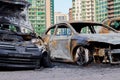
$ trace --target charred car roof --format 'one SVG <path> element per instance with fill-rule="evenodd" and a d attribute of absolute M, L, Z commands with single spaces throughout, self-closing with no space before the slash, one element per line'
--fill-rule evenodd
<path fill-rule="evenodd" d="M 0 2 L 8 3 L 18 5 L 25 6 L 29 6 L 31 4 L 24 0 L 0 0 Z"/>
<path fill-rule="evenodd" d="M 118 33 L 118 31 L 108 26 L 98 22 L 88 21 L 66 21 L 68 22 L 63 22 L 55 24 L 56 25 L 60 24 L 58 25 L 63 24 L 82 24 L 82 26 L 91 25 L 101 25 L 102 27 L 102 24 L 105 28 L 106 27 L 111 30 L 117 33 Z M 54 27 L 53 24 L 52 27 Z"/>

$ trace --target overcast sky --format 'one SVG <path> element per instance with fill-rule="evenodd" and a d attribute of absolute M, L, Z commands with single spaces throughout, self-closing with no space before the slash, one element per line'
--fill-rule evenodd
<path fill-rule="evenodd" d="M 55 12 L 59 12 L 66 13 L 66 15 L 69 11 L 69 8 L 73 7 L 72 6 L 72 0 L 54 0 L 54 8 Z"/>

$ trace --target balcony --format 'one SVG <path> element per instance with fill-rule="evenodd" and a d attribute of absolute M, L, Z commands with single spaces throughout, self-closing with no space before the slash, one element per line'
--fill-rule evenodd
<path fill-rule="evenodd" d="M 108 2 L 113 2 L 115 0 L 108 0 Z"/>
<path fill-rule="evenodd" d="M 114 16 L 114 14 L 108 14 L 108 18 L 113 18 Z"/>
<path fill-rule="evenodd" d="M 108 9 L 109 10 L 113 10 L 114 8 L 114 6 L 108 6 L 107 10 Z"/>
<path fill-rule="evenodd" d="M 114 10 L 110 10 L 109 9 L 108 14 L 110 14 L 114 13 Z"/>
<path fill-rule="evenodd" d="M 110 5 L 114 5 L 114 2 L 112 1 L 110 2 L 108 2 L 108 7 Z"/>

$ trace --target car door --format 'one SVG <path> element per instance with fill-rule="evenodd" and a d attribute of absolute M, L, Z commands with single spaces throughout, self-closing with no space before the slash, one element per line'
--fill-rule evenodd
<path fill-rule="evenodd" d="M 44 41 L 44 42 L 48 47 L 49 49 L 49 45 L 51 42 L 51 40 L 55 33 L 54 34 L 56 27 L 57 26 L 53 26 L 49 28 L 42 37 Z"/>
<path fill-rule="evenodd" d="M 72 58 L 70 54 L 70 45 L 72 32 L 70 28 L 65 24 L 60 24 L 56 25 L 56 28 L 54 36 L 52 36 L 49 43 L 50 43 L 49 46 L 51 53 L 51 57 L 54 58 L 67 60 L 71 60 L 72 62 Z"/>

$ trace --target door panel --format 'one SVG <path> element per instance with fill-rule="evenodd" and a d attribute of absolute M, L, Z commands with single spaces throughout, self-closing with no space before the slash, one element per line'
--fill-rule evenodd
<path fill-rule="evenodd" d="M 72 60 L 72 58 L 70 54 L 70 42 L 71 36 L 54 36 L 50 42 L 49 47 L 50 47 L 51 55 L 52 58 L 59 58 L 63 59 Z"/>

